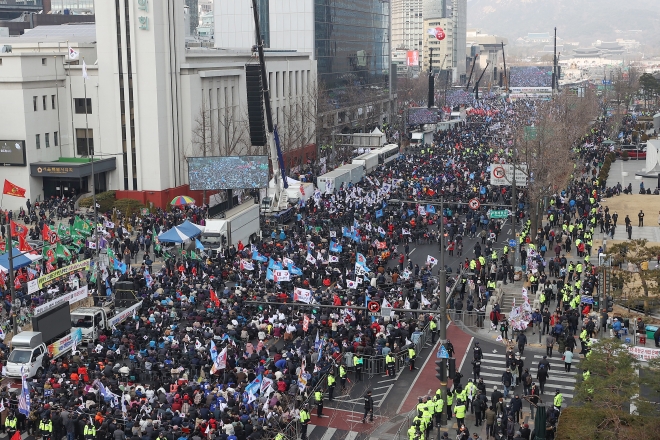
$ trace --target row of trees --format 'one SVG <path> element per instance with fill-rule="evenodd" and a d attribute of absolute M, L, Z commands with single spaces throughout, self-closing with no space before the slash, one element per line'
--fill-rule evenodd
<path fill-rule="evenodd" d="M 643 363 L 636 359 L 628 350 L 628 346 L 617 339 L 605 338 L 593 344 L 591 356 L 581 359 L 580 370 L 590 372 L 589 377 L 578 382 L 574 401 L 579 406 L 572 406 L 563 410 L 559 422 L 555 440 L 581 440 L 586 439 L 609 440 L 637 440 L 656 439 L 660 437 L 660 426 L 658 397 L 660 397 L 660 357 Z"/>
<path fill-rule="evenodd" d="M 587 133 L 592 122 L 598 115 L 598 104 L 595 94 L 587 90 L 584 98 L 566 93 L 558 94 L 550 101 L 539 101 L 525 114 L 514 115 L 516 121 L 512 138 L 515 164 L 526 164 L 526 168 L 520 167 L 520 171 L 527 175 L 527 183 L 526 192 L 530 209 L 531 230 L 533 235 L 541 223 L 545 200 L 565 188 L 577 169 L 581 166 L 573 149 L 577 142 Z M 534 121 L 531 126 L 529 121 Z"/>

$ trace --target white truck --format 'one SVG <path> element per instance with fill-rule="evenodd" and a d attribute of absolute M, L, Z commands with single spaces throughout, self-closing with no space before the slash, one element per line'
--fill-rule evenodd
<path fill-rule="evenodd" d="M 71 312 L 71 319 L 72 327 L 81 331 L 82 341 L 87 342 L 95 341 L 99 337 L 103 331 L 113 328 L 135 314 L 143 306 L 141 301 L 127 308 L 118 309 L 114 309 L 110 306 L 98 307 L 81 307 Z"/>
<path fill-rule="evenodd" d="M 205 247 L 213 259 L 223 247 L 232 245 L 237 246 L 240 240 L 245 246 L 251 241 L 256 239 L 259 235 L 260 231 L 259 205 L 254 203 L 253 198 L 242 204 L 229 210 L 224 213 L 225 217 L 222 219 L 210 219 L 206 221 L 204 231 L 201 235 L 200 241 Z"/>
<path fill-rule="evenodd" d="M 321 176 L 317 177 L 317 186 L 322 193 L 334 193 L 334 191 L 338 190 L 342 185 L 347 186 L 351 179 L 351 174 L 350 170 L 342 169 L 336 169 Z"/>
<path fill-rule="evenodd" d="M 25 374 L 27 378 L 41 377 L 43 373 L 42 362 L 46 353 L 48 353 L 55 359 L 67 353 L 72 350 L 74 346 L 80 344 L 82 336 L 80 330 L 74 329 L 71 333 L 57 340 L 44 342 L 42 332 L 25 331 L 20 333 L 13 337 L 10 344 L 12 349 L 7 362 L 6 369 L 7 376 L 11 378 L 21 378 L 22 374 Z"/>
<path fill-rule="evenodd" d="M 370 152 L 358 156 L 352 159 L 352 164 L 357 164 L 362 165 L 364 169 L 364 173 L 367 174 L 374 170 L 378 167 L 379 163 L 378 158 L 378 154 Z"/>
<path fill-rule="evenodd" d="M 343 165 L 337 168 L 337 170 L 348 170 L 350 173 L 350 182 L 354 184 L 354 185 L 361 181 L 365 174 L 365 171 L 363 166 L 359 164 L 349 164 Z"/>

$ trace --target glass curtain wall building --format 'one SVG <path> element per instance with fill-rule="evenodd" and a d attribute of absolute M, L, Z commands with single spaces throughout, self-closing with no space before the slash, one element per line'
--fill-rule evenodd
<path fill-rule="evenodd" d="M 355 96 L 356 92 L 366 91 L 387 93 L 389 86 L 390 56 L 390 4 L 384 0 L 314 0 L 315 4 L 315 57 L 317 61 L 318 79 L 328 91 L 330 97 L 340 104 L 348 100 L 359 102 L 360 96 Z"/>

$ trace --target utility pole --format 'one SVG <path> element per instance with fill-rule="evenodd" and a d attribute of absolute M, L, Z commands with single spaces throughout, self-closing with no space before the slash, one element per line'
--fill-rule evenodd
<path fill-rule="evenodd" d="M 9 278 L 10 289 L 12 306 L 11 311 L 11 321 L 12 333 L 15 337 L 17 331 L 16 320 L 17 308 L 15 303 L 16 299 L 13 258 L 13 239 L 11 231 L 11 220 L 10 223 L 6 225 L 7 231 L 7 238 L 6 247 L 8 248 Z"/>
<path fill-rule="evenodd" d="M 440 292 L 439 299 L 439 310 L 440 314 L 439 333 L 439 342 L 441 345 L 445 344 L 447 339 L 446 324 L 447 317 L 446 290 L 445 248 L 444 239 L 444 196 L 442 196 L 440 201 L 441 215 L 441 228 L 439 241 L 440 253 L 440 257 L 439 288 Z M 441 398 L 446 407 L 447 396 L 446 385 L 441 384 Z M 447 413 L 450 409 L 448 407 L 442 412 L 441 421 L 441 425 L 443 426 L 447 424 Z M 440 435 L 440 431 L 438 429 L 438 436 Z"/>
<path fill-rule="evenodd" d="M 516 181 L 515 177 L 516 173 L 517 155 L 517 151 L 514 137 L 513 144 L 513 175 L 514 173 L 512 184 L 512 202 L 513 214 L 512 227 L 514 235 L 514 239 L 516 240 L 517 248 L 513 249 L 514 259 L 514 269 L 521 266 L 520 259 L 520 248 L 519 250 L 520 243 L 519 243 L 516 235 L 517 215 L 517 205 L 518 207 Z"/>
<path fill-rule="evenodd" d="M 428 101 L 427 106 L 430 110 L 434 105 L 434 78 L 432 60 L 432 56 L 433 48 L 429 48 L 429 67 L 428 90 Z"/>

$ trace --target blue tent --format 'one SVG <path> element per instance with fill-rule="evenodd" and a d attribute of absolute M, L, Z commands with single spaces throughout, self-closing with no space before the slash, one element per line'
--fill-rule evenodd
<path fill-rule="evenodd" d="M 35 261 L 41 259 L 41 255 L 34 255 L 32 260 L 25 254 L 21 251 L 16 248 L 12 249 L 13 263 L 13 267 L 15 270 L 20 268 L 27 267 Z M 4 253 L 6 254 L 0 255 L 0 269 L 7 271 L 9 270 L 9 253 Z"/>
<path fill-rule="evenodd" d="M 176 227 L 185 234 L 190 237 L 195 237 L 201 234 L 202 231 L 200 226 L 197 225 L 193 223 L 188 220 L 186 220 L 186 221 Z"/>

